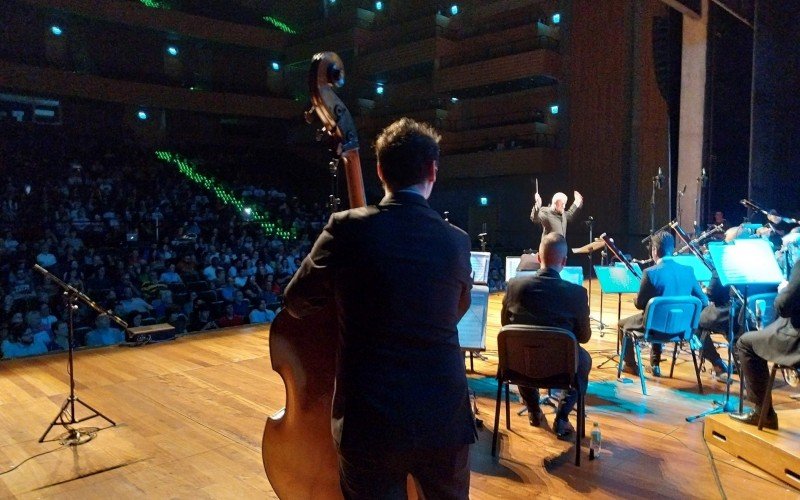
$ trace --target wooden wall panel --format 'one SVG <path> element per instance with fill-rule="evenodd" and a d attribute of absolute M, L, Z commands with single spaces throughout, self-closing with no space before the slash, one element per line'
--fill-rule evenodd
<path fill-rule="evenodd" d="M 586 204 L 583 216 L 596 218 L 596 233 L 606 232 L 617 237 L 618 242 L 628 247 L 649 225 L 649 208 L 651 179 L 660 164 L 666 169 L 666 142 L 667 118 L 666 107 L 657 89 L 652 62 L 651 24 L 653 15 L 663 12 L 666 7 L 656 0 L 642 2 L 626 1 L 596 3 L 588 0 L 577 0 L 572 2 L 562 46 L 565 93 L 564 109 L 569 125 L 565 131 L 567 152 L 563 156 L 570 183 L 561 189 L 567 192 L 577 189 L 585 196 Z M 658 220 L 666 218 L 666 194 L 661 192 Z M 640 251 L 633 246 L 628 251 Z"/>
<path fill-rule="evenodd" d="M 515 80 L 520 78 L 546 75 L 558 80 L 560 71 L 559 58 L 558 54 L 548 50 L 537 50 L 529 52 L 521 53 L 449 68 L 441 69 L 436 75 L 434 85 L 437 91 L 442 92 L 478 87 L 484 85 Z"/>

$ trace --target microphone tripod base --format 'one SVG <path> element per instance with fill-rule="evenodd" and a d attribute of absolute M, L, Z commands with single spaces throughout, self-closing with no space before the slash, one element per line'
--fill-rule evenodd
<path fill-rule="evenodd" d="M 77 429 L 71 428 L 65 433 L 59 436 L 58 440 L 61 445 L 68 446 L 77 446 L 90 441 L 97 436 L 98 428 L 92 427 L 90 428 L 81 428 Z"/>
<path fill-rule="evenodd" d="M 728 400 L 721 402 L 715 401 L 713 402 L 714 408 L 693 416 L 686 417 L 685 420 L 688 422 L 694 422 L 694 421 L 707 416 L 722 413 L 734 413 L 738 411 L 738 406 L 733 403 L 729 398 Z"/>

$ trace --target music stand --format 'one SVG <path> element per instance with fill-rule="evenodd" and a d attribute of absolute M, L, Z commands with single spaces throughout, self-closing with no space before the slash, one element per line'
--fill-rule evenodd
<path fill-rule="evenodd" d="M 723 286 L 739 287 L 744 290 L 741 307 L 747 307 L 747 290 L 749 285 L 777 285 L 783 280 L 783 276 L 768 242 L 761 239 L 735 240 L 729 244 L 709 245 L 709 253 L 714 267 Z M 730 399 L 730 382 L 726 386 L 725 400 L 721 402 L 713 401 L 714 408 L 697 415 L 686 417 L 686 421 L 690 422 L 711 414 L 734 411 Z M 735 322 L 734 305 L 732 297 L 730 307 L 728 341 L 728 380 L 731 380 L 733 367 L 734 327 Z M 739 407 L 739 412 L 743 411 L 743 401 L 740 396 Z"/>
<path fill-rule="evenodd" d="M 605 242 L 600 239 L 591 242 L 592 236 L 592 225 L 589 223 L 590 241 L 587 245 L 577 248 L 573 248 L 572 251 L 575 254 L 587 254 L 589 262 L 588 293 L 589 303 L 591 303 L 592 289 L 592 279 L 593 257 L 594 252 L 605 247 Z M 590 313 L 590 321 L 596 321 L 599 325 L 599 330 L 603 330 L 606 326 L 602 321 L 602 306 L 601 309 L 601 315 L 600 319 L 595 319 Z M 601 305 L 602 303 L 602 294 L 601 296 Z M 586 221 L 588 223 L 594 221 Z"/>
<path fill-rule="evenodd" d="M 618 296 L 618 311 L 617 324 L 619 324 L 621 317 L 621 294 L 626 293 L 638 293 L 640 286 L 640 279 L 625 264 L 620 262 L 612 266 L 594 266 L 594 270 L 601 288 L 601 319 L 602 317 L 603 298 L 602 293 L 616 293 Z M 620 354 L 621 339 L 619 333 L 619 328 L 617 328 L 617 339 L 615 352 L 605 361 L 596 367 L 601 368 L 607 363 L 614 360 Z M 636 264 L 630 265 L 641 275 L 641 268 Z"/>

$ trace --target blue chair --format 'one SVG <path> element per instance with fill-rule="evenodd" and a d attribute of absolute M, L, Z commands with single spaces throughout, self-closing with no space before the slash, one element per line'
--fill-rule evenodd
<path fill-rule="evenodd" d="M 699 298 L 692 296 L 669 296 L 665 297 L 655 297 L 649 300 L 644 311 L 644 331 L 626 331 L 622 344 L 617 376 L 619 378 L 621 374 L 628 344 L 632 342 L 635 353 L 643 395 L 647 395 L 646 385 L 641 357 L 640 342 L 675 343 L 670 374 L 672 379 L 677 353 L 678 343 L 685 342 L 690 346 L 689 342 L 698 326 L 702 304 Z M 695 351 L 690 347 L 698 385 L 699 393 L 703 393 L 702 383 L 700 377 L 700 368 Z"/>
<path fill-rule="evenodd" d="M 501 328 L 497 338 L 499 359 L 497 376 L 498 386 L 492 448 L 492 456 L 495 456 L 499 427 L 502 391 L 505 386 L 506 418 L 506 428 L 510 430 L 510 409 L 509 384 L 541 388 L 578 389 L 577 373 L 578 369 L 578 343 L 573 333 L 560 328 L 517 324 L 511 324 Z M 580 466 L 580 456 L 581 440 L 585 435 L 585 410 L 584 395 L 578 391 L 575 464 Z"/>

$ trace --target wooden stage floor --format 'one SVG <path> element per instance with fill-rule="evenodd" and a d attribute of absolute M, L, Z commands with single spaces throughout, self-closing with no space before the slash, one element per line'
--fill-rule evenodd
<path fill-rule="evenodd" d="M 265 418 L 282 408 L 284 397 L 282 380 L 270 369 L 267 327 L 241 327 L 232 329 L 188 336 L 173 341 L 139 347 L 111 347 L 77 352 L 75 365 L 76 395 L 119 424 L 112 428 L 100 417 L 77 425 L 100 428 L 93 440 L 79 446 L 62 446 L 53 441 L 37 443 L 69 393 L 65 354 L 0 362 L 0 498 L 275 498 L 261 465 L 260 445 Z M 490 456 L 495 390 L 496 342 L 502 293 L 490 297 L 486 360 L 475 360 L 475 372 L 469 374 L 471 387 L 476 391 L 479 416 L 486 424 L 472 450 L 472 499 L 577 498 L 799 498 L 799 491 L 703 440 L 703 419 L 688 424 L 684 417 L 707 410 L 723 396 L 724 385 L 703 374 L 706 395 L 698 394 L 688 353 L 682 354 L 673 379 L 647 379 L 650 396 L 643 396 L 637 379 L 617 382 L 614 363 L 593 370 L 587 399 L 588 427 L 597 420 L 603 433 L 603 450 L 598 460 L 589 461 L 586 454 L 580 468 L 575 467 L 573 445 L 556 439 L 550 430 L 529 427 L 526 417 L 515 414 L 522 406 L 515 402 L 511 431 L 507 431 L 502 417 L 499 460 Z M 597 365 L 615 346 L 616 334 L 611 327 L 603 338 L 596 331 L 588 347 Z M 774 390 L 777 410 L 798 408 L 785 385 Z M 604 320 L 616 322 L 616 297 L 606 297 Z M 623 296 L 623 317 L 633 311 L 632 296 Z M 595 291 L 591 308 L 597 317 L 600 297 Z M 58 426 L 48 436 L 55 440 L 64 430 Z M 784 429 L 797 437 L 800 429 Z"/>

